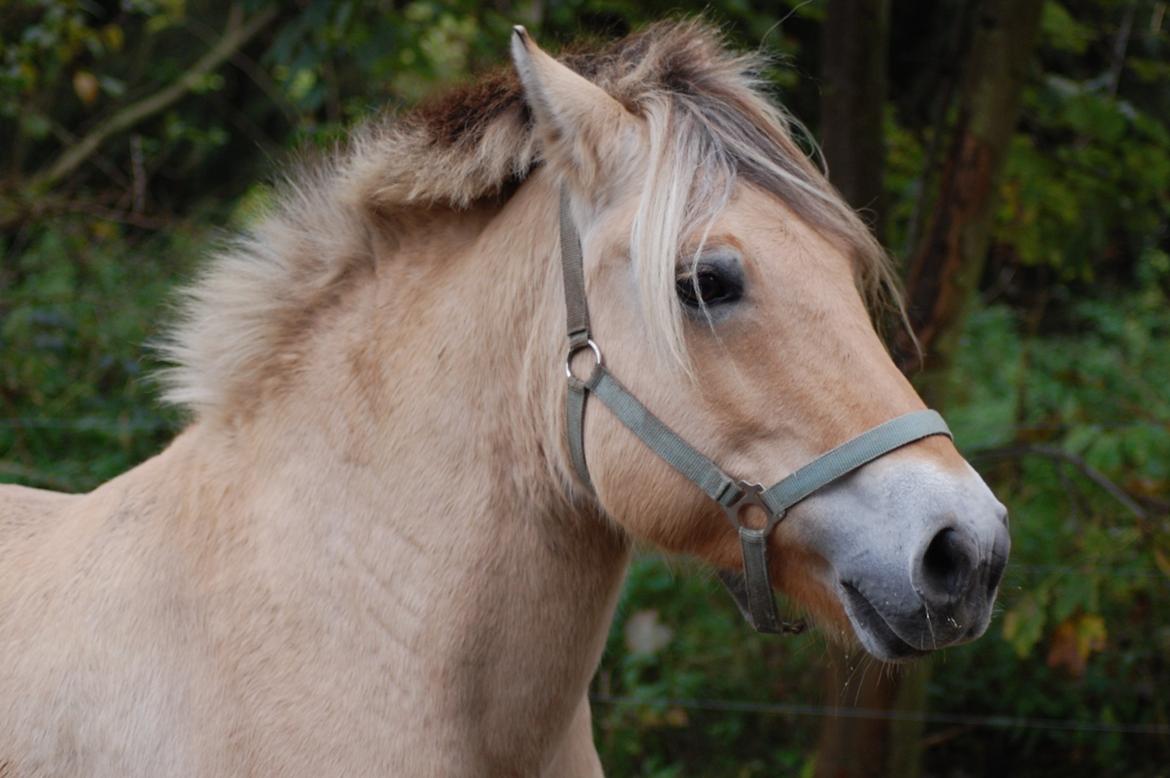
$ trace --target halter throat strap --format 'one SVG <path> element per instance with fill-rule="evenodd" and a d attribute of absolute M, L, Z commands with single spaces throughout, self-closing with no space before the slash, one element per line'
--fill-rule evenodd
<path fill-rule="evenodd" d="M 915 411 L 889 420 L 828 451 L 769 488 L 730 477 L 649 411 L 604 365 L 601 350 L 591 338 L 581 242 L 571 212 L 567 189 L 562 188 L 560 202 L 560 236 L 568 338 L 565 369 L 567 383 L 566 426 L 571 462 L 578 479 L 593 492 L 584 449 L 584 420 L 588 397 L 593 394 L 628 429 L 661 458 L 720 506 L 740 537 L 743 571 L 721 570 L 719 575 L 745 618 L 757 631 L 771 633 L 802 631 L 804 625 L 785 622 L 778 615 L 770 579 L 768 539 L 791 507 L 825 486 L 889 452 L 932 435 L 952 436 L 943 418 L 933 410 Z M 595 360 L 589 376 L 580 380 L 572 371 L 572 361 L 577 353 L 589 349 Z M 750 507 L 758 508 L 766 518 L 763 525 L 746 523 L 745 514 Z"/>

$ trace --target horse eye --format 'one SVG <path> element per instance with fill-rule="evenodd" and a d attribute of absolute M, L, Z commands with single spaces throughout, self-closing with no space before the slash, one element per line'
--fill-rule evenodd
<path fill-rule="evenodd" d="M 736 302 L 743 297 L 743 280 L 737 269 L 715 265 L 701 264 L 692 271 L 680 276 L 676 280 L 676 292 L 681 302 L 687 307 L 697 309 L 705 306 L 709 308 Z"/>

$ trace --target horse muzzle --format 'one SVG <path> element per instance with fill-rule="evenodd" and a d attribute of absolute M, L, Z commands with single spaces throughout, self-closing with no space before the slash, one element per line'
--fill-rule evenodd
<path fill-rule="evenodd" d="M 884 661 L 897 661 L 924 655 L 934 650 L 975 640 L 984 633 L 991 619 L 992 608 L 1010 551 L 1010 540 L 1002 507 L 1000 516 L 991 530 L 980 532 L 972 525 L 949 525 L 937 530 L 910 556 L 908 568 L 895 559 L 881 559 L 880 549 L 855 557 L 838 571 L 837 594 L 859 641 L 868 652 Z"/>

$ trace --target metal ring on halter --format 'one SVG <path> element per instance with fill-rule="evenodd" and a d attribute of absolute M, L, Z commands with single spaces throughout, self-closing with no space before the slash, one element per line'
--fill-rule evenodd
<path fill-rule="evenodd" d="M 587 339 L 584 343 L 570 344 L 566 357 L 565 364 L 565 369 L 566 377 L 571 381 L 581 381 L 572 372 L 571 362 L 575 354 L 586 348 L 590 349 L 593 352 L 595 360 L 592 370 L 595 370 L 603 364 L 603 359 L 602 354 L 597 344 L 591 339 Z"/>
<path fill-rule="evenodd" d="M 787 512 L 774 513 L 765 501 L 763 495 L 765 490 L 762 485 L 743 481 L 737 481 L 736 486 L 741 493 L 731 504 L 722 506 L 728 519 L 737 530 L 742 529 L 760 533 L 767 536 L 784 517 Z M 758 529 L 752 528 L 741 520 L 742 510 L 753 506 L 763 511 L 766 518 L 764 526 Z"/>

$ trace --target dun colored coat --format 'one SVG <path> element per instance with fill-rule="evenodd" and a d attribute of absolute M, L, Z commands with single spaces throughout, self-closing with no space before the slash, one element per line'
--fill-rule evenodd
<path fill-rule="evenodd" d="M 891 272 L 867 231 L 793 142 L 789 122 L 757 85 L 757 59 L 726 52 L 714 31 L 698 23 L 659 24 L 607 48 L 554 61 L 518 30 L 512 44 L 516 76 L 503 72 L 355 136 L 347 151 L 288 182 L 267 216 L 217 256 L 191 290 L 170 344 L 169 399 L 190 409 L 192 423 L 163 453 L 86 495 L 64 495 L 11 486 L 0 489 L 0 776 L 587 776 L 600 774 L 586 695 L 635 539 L 728 568 L 740 565 L 737 537 L 717 508 L 594 403 L 586 419 L 586 452 L 596 493 L 574 479 L 564 432 L 564 314 L 557 245 L 559 191 L 566 186 L 582 236 L 590 309 L 609 366 L 650 409 L 730 472 L 775 481 L 834 445 L 886 419 L 923 406 L 876 336 L 865 303 L 880 299 Z M 1002 508 L 946 439 L 931 438 L 876 461 L 800 504 L 773 534 L 774 583 L 827 629 L 891 660 L 974 637 L 985 629 L 1008 544 Z"/>

